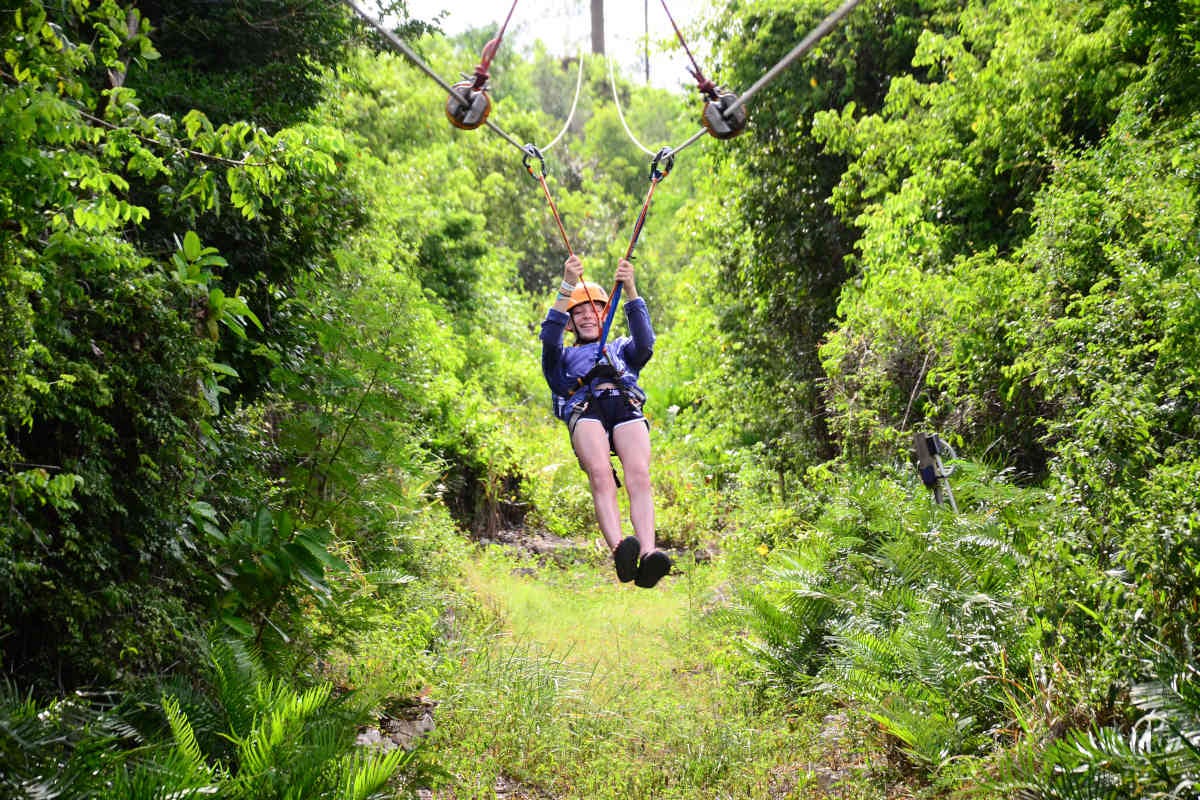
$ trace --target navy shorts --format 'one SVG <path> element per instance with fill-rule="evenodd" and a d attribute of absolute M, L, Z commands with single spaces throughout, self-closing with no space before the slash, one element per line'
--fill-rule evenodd
<path fill-rule="evenodd" d="M 613 431 L 622 425 L 641 421 L 649 430 L 649 424 L 641 411 L 641 407 L 620 390 L 614 389 L 601 389 L 572 414 L 568 421 L 568 431 L 572 436 L 576 426 L 582 419 L 594 419 L 601 423 L 608 436 L 611 451 L 615 453 L 613 438 Z"/>

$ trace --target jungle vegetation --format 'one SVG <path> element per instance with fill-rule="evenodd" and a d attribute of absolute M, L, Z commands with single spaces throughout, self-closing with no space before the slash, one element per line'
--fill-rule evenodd
<path fill-rule="evenodd" d="M 591 505 L 539 375 L 536 329 L 561 274 L 563 242 L 516 150 L 486 130 L 456 131 L 443 118 L 444 93 L 338 2 L 255 0 L 154 2 L 12 0 L 0 8 L 0 632 L 0 797 L 392 797 L 447 780 L 436 747 L 380 752 L 355 746 L 355 731 L 383 704 L 456 686 L 455 610 L 473 607 L 462 573 L 480 538 L 515 526 L 592 539 Z M 657 192 L 636 261 L 659 337 L 647 387 L 661 540 L 679 552 L 710 552 L 729 592 L 697 615 L 737 644 L 718 654 L 757 709 L 798 716 L 841 708 L 870 723 L 871 745 L 913 797 L 1197 798 L 1200 779 L 1200 359 L 1200 2 L 1192 0 L 872 0 L 755 98 L 745 134 L 688 148 Z M 646 190 L 647 158 L 627 140 L 602 59 L 586 55 L 583 91 L 564 140 L 548 153 L 548 181 L 590 277 L 607 281 Z M 735 92 L 756 80 L 833 8 L 816 0 L 735 0 L 687 27 L 711 44 L 706 72 Z M 522 142 L 549 143 L 571 108 L 577 66 L 540 46 L 500 48 L 492 67 L 493 117 Z M 697 129 L 697 95 L 652 88 L 617 74 L 622 112 L 643 142 L 675 145 Z M 446 75 L 471 70 L 492 30 L 449 36 L 391 3 L 396 32 Z M 956 508 L 935 504 L 913 465 L 913 435 L 928 431 L 948 442 Z"/>

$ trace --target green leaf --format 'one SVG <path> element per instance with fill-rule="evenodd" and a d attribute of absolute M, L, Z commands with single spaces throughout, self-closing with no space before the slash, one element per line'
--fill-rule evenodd
<path fill-rule="evenodd" d="M 239 377 L 237 371 L 232 367 L 226 364 L 219 362 L 209 362 L 207 366 L 210 371 L 235 378 Z"/>
<path fill-rule="evenodd" d="M 255 636 L 255 631 L 248 621 L 240 617 L 230 614 L 221 614 L 220 621 L 224 624 L 238 634 L 244 637 L 249 638 Z"/>
<path fill-rule="evenodd" d="M 255 542 L 260 546 L 268 545 L 273 537 L 274 529 L 274 520 L 270 509 L 264 506 L 259 508 L 254 519 L 251 524 L 251 532 Z"/>
<path fill-rule="evenodd" d="M 190 230 L 185 233 L 183 244 L 183 249 L 184 257 L 190 262 L 194 262 L 200 257 L 202 246 L 198 235 L 194 231 Z"/>
<path fill-rule="evenodd" d="M 347 563 L 329 552 L 325 543 L 306 532 L 297 536 L 295 543 L 306 550 L 329 569 L 340 572 L 349 572 L 349 567 Z"/>

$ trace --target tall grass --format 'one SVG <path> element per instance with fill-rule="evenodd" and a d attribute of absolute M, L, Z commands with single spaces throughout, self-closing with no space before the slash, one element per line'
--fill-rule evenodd
<path fill-rule="evenodd" d="M 602 555 L 589 563 L 539 569 L 534 575 L 514 571 L 517 561 L 487 552 L 469 578 L 481 609 L 457 656 L 460 666 L 438 711 L 438 727 L 427 744 L 449 775 L 446 791 L 457 798 L 491 798 L 498 783 L 518 783 L 529 796 L 599 800 L 622 798 L 777 798 L 787 791 L 819 790 L 813 766 L 827 761 L 812 716 L 794 716 L 764 704 L 740 684 L 740 661 L 734 657 L 728 631 L 709 621 L 706 612 L 716 601 L 723 575 L 714 567 L 686 563 L 652 592 L 618 584 Z M 848 785 L 865 785 L 873 777 L 864 765 L 860 774 L 847 770 Z M 860 796 L 878 797 L 878 788 Z"/>

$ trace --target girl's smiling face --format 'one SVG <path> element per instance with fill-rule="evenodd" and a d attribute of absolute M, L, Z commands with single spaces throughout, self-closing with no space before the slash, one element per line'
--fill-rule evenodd
<path fill-rule="evenodd" d="M 601 331 L 600 310 L 599 304 L 594 305 L 585 301 L 574 307 L 571 312 L 571 319 L 573 328 L 580 340 L 587 341 L 598 339 Z"/>

